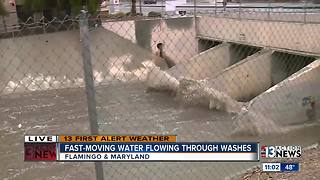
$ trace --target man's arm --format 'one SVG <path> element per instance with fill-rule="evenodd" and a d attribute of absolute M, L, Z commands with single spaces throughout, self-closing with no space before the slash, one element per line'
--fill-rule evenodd
<path fill-rule="evenodd" d="M 176 65 L 176 64 L 171 58 L 166 55 L 165 54 L 163 59 L 167 62 L 166 63 L 168 66 L 170 68 Z"/>

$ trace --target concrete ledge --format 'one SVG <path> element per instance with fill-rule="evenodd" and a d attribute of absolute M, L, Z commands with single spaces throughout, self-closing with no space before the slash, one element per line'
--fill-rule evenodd
<path fill-rule="evenodd" d="M 211 37 L 224 40 L 225 41 L 240 42 L 257 45 L 257 46 L 278 48 L 296 51 L 301 51 L 314 54 L 319 54 L 320 44 L 319 46 L 320 34 L 320 24 L 309 24 L 289 22 L 264 21 L 258 20 L 235 19 L 225 18 L 221 18 L 205 16 L 199 17 L 197 22 L 198 32 L 197 36 Z"/>
<path fill-rule="evenodd" d="M 306 97 L 311 96 L 315 98 L 316 102 L 315 110 L 319 109 L 320 105 L 319 102 L 320 92 L 316 90 L 320 88 L 320 60 L 315 61 L 278 84 L 272 87 L 249 102 L 248 106 L 242 108 L 241 112 L 237 114 L 235 124 L 236 128 L 234 132 L 236 134 L 244 134 L 258 135 L 280 133 L 284 133 L 310 125 L 319 124 L 319 111 L 314 112 L 316 117 L 312 122 L 307 118 L 307 112 L 310 107 L 310 105 L 303 106 L 303 99 Z"/>
<path fill-rule="evenodd" d="M 276 85 L 272 87 L 260 95 L 255 98 L 251 100 L 248 106 L 248 110 L 251 111 L 259 112 L 264 115 L 273 120 L 277 123 L 283 125 L 295 125 L 304 123 L 308 122 L 307 111 L 310 107 L 308 104 L 304 104 L 303 99 L 310 96 L 314 98 L 316 106 L 315 109 L 320 109 L 320 77 L 320 60 L 315 60 L 315 61 L 299 71 L 295 73 L 288 78 Z M 316 111 L 316 119 L 320 120 L 319 119 L 320 115 L 320 111 Z"/>
<path fill-rule="evenodd" d="M 231 46 L 230 44 L 225 43 L 216 46 L 201 53 L 195 56 L 190 59 L 178 64 L 170 69 L 168 71 L 169 74 L 177 78 L 181 77 L 182 76 L 187 78 L 198 79 L 203 79 L 208 77 L 213 76 L 225 68 L 229 66 L 230 62 L 230 55 L 229 50 Z"/>
<path fill-rule="evenodd" d="M 208 87 L 213 88 L 226 93 L 234 99 L 238 101 L 245 101 L 261 93 L 267 89 L 271 86 L 271 68 L 272 55 L 273 51 L 267 50 L 262 50 L 248 57 L 244 60 L 237 63 L 225 69 L 216 76 L 215 78 L 208 80 L 207 85 Z"/>

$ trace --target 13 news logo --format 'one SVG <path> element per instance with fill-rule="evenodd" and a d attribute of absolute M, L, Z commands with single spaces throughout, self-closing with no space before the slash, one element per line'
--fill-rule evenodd
<path fill-rule="evenodd" d="M 268 146 L 263 145 L 261 148 L 260 152 L 261 158 L 300 158 L 302 154 L 302 151 L 301 146 Z"/>

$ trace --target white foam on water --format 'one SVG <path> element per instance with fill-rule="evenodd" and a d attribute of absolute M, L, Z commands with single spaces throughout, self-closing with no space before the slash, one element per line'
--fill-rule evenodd
<path fill-rule="evenodd" d="M 176 91 L 179 85 L 179 81 L 174 77 L 170 75 L 166 72 L 162 70 L 159 69 L 161 68 L 154 65 L 154 66 L 150 64 L 147 66 L 148 70 L 147 69 L 148 74 L 146 79 L 146 83 L 149 88 L 153 88 L 159 90 L 169 90 Z"/>
<path fill-rule="evenodd" d="M 21 92 L 29 91 L 46 90 L 56 89 L 69 88 L 81 87 L 85 86 L 84 79 L 79 77 L 70 78 L 66 76 L 60 77 L 51 76 L 49 75 L 39 74 L 36 76 L 32 76 L 31 74 L 27 74 L 24 78 L 17 80 L 12 80 L 8 82 L 4 89 L 4 93 Z M 116 79 L 125 82 L 132 80 L 136 80 L 145 81 L 148 73 L 146 68 L 142 68 L 136 69 L 132 71 L 126 71 L 123 66 L 114 66 L 109 69 L 109 76 L 105 76 L 102 71 L 93 70 L 93 77 L 95 85 L 97 85 L 100 83 L 111 81 L 112 79 Z"/>
<path fill-rule="evenodd" d="M 210 109 L 214 109 L 227 112 L 234 113 L 239 112 L 242 106 L 242 103 L 240 103 L 234 100 L 229 96 L 225 93 L 209 87 L 205 84 L 205 81 L 191 79 L 185 78 L 181 78 L 179 82 L 179 86 L 177 95 L 177 99 L 187 104 L 198 105 L 202 105 L 207 107 Z"/>
<path fill-rule="evenodd" d="M 150 63 L 152 62 L 150 61 L 145 61 L 140 64 L 144 66 L 137 68 L 130 71 L 128 70 L 127 69 L 125 65 L 131 63 L 132 57 L 131 59 L 131 55 L 125 55 L 118 58 L 110 58 L 107 67 L 108 75 L 109 75 L 114 79 L 118 80 L 122 82 L 139 81 L 146 81 L 148 73 L 148 68 L 144 65 Z"/>
<path fill-rule="evenodd" d="M 48 127 L 47 125 L 36 125 L 31 128 L 35 129 L 44 129 Z"/>
<path fill-rule="evenodd" d="M 15 92 L 28 91 L 45 90 L 63 88 L 73 87 L 82 86 L 84 85 L 83 80 L 82 78 L 77 77 L 72 79 L 65 76 L 61 77 L 57 77 L 49 75 L 39 74 L 35 76 L 31 75 L 32 74 L 27 74 L 25 77 L 19 80 L 12 80 L 8 82 L 5 88 L 4 92 L 6 93 Z"/>

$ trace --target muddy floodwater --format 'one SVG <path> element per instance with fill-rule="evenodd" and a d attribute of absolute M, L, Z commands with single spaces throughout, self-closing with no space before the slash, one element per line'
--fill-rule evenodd
<path fill-rule="evenodd" d="M 200 107 L 186 107 L 176 102 L 173 97 L 167 94 L 155 92 L 146 93 L 144 84 L 138 83 L 125 84 L 120 83 L 98 87 L 96 96 L 98 108 L 99 127 L 101 134 L 178 134 L 178 141 L 259 141 L 263 143 L 309 145 L 319 140 L 320 134 L 320 125 L 305 126 L 285 135 L 275 137 L 271 136 L 265 137 L 250 137 L 230 136 L 230 132 L 234 129 L 232 115 L 217 111 L 210 111 Z M 48 162 L 23 162 L 23 136 L 27 134 L 89 134 L 89 124 L 88 120 L 85 93 L 83 88 L 51 90 L 0 96 L 0 117 L 1 121 L 0 134 L 0 160 L 0 178 L 5 180 L 14 179 L 32 180 L 49 179 L 78 179 L 82 180 L 95 179 L 94 164 L 85 162 L 81 163 L 70 162 L 66 163 Z M 217 163 L 211 162 L 199 163 L 126 163 L 104 162 L 105 179 L 154 179 L 225 179 L 258 163 Z"/>

